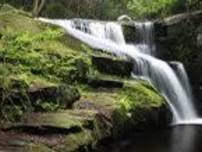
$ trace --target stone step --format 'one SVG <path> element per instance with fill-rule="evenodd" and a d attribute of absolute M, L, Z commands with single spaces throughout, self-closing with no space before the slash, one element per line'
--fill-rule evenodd
<path fill-rule="evenodd" d="M 14 131 L 27 133 L 31 134 L 44 135 L 49 134 L 47 135 L 54 134 L 65 134 L 81 132 L 82 128 L 91 128 L 92 125 L 96 115 L 96 112 L 91 110 L 64 110 L 66 111 L 47 113 L 34 113 L 30 115 L 19 123 L 9 124 L 11 125 L 5 125 L 5 127 L 1 129 L 4 131 Z"/>
<path fill-rule="evenodd" d="M 115 80 L 103 79 L 97 78 L 99 79 L 95 78 L 87 78 L 84 82 L 93 88 L 110 88 L 108 89 L 115 88 L 122 88 L 124 83 L 121 81 Z"/>
<path fill-rule="evenodd" d="M 92 63 L 93 65 L 99 72 L 111 75 L 115 75 L 123 77 L 129 77 L 131 76 L 131 72 L 133 68 L 133 63 L 130 61 L 124 60 L 114 59 L 107 57 L 92 56 Z"/>
<path fill-rule="evenodd" d="M 86 149 L 89 145 L 88 149 L 92 148 L 92 147 L 100 138 L 104 138 L 108 132 L 107 128 L 105 124 L 106 123 L 103 115 L 98 113 L 98 111 L 94 110 L 81 110 L 76 109 L 72 110 L 67 110 L 55 112 L 47 113 L 34 113 L 30 115 L 25 118 L 18 124 L 12 124 L 8 125 L 0 130 L 0 150 L 7 152 L 13 151 L 20 152 L 20 151 L 33 152 L 33 150 L 38 151 L 45 151 L 43 152 L 50 151 L 50 152 L 57 151 L 64 151 L 68 152 L 83 151 L 80 149 Z"/>

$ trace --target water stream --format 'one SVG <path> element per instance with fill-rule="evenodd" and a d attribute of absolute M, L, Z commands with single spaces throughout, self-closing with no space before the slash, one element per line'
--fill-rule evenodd
<path fill-rule="evenodd" d="M 106 22 L 86 20 L 79 19 L 73 20 L 56 20 L 40 18 L 41 21 L 47 22 L 53 24 L 58 25 L 64 28 L 67 33 L 94 48 L 103 50 L 117 55 L 118 56 L 125 55 L 132 59 L 135 64 L 135 68 L 132 74 L 146 79 L 152 83 L 161 93 L 166 98 L 174 117 L 173 120 L 173 124 L 201 124 L 202 122 L 199 118 L 193 104 L 193 100 L 191 91 L 187 75 L 183 66 L 180 62 L 177 65 L 177 71 L 174 71 L 169 64 L 155 57 L 155 46 L 153 38 L 153 24 L 150 22 L 134 22 L 134 26 L 139 34 L 138 44 L 128 44 L 125 40 L 123 31 L 122 27 L 119 23 L 113 22 Z"/>

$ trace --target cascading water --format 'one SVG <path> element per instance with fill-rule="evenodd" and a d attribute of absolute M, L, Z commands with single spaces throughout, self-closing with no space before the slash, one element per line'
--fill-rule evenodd
<path fill-rule="evenodd" d="M 143 77 L 149 81 L 164 95 L 168 102 L 173 113 L 174 117 L 173 124 L 197 124 L 202 122 L 198 117 L 196 112 L 192 103 L 192 98 L 190 90 L 188 81 L 183 66 L 180 66 L 181 71 L 178 77 L 177 74 L 173 70 L 167 63 L 152 56 L 155 49 L 155 46 L 152 40 L 152 23 L 148 22 L 144 23 L 134 23 L 141 38 L 140 39 L 139 44 L 130 45 L 126 43 L 124 37 L 122 29 L 120 24 L 113 22 L 102 22 L 86 20 L 56 20 L 44 19 L 42 18 L 39 20 L 53 24 L 58 25 L 64 28 L 67 32 L 67 33 L 76 38 L 87 44 L 93 48 L 104 50 L 113 53 L 117 55 L 126 55 L 135 61 L 135 67 L 134 74 L 138 76 Z M 181 82 L 178 78 L 182 78 L 183 80 Z"/>
<path fill-rule="evenodd" d="M 144 53 L 151 55 L 155 55 L 155 45 L 154 41 L 153 37 L 154 39 L 153 23 L 151 22 L 134 22 L 134 23 L 136 30 L 137 35 L 136 37 L 138 44 L 136 44 L 136 48 L 137 47 Z"/>
<path fill-rule="evenodd" d="M 175 66 L 173 67 L 175 71 L 179 78 L 179 79 L 186 90 L 187 94 L 192 98 L 193 101 L 193 97 L 190 84 L 189 81 L 189 79 L 186 72 L 183 64 L 179 62 L 175 61 L 171 61 L 173 62 L 170 62 L 171 66 Z"/>

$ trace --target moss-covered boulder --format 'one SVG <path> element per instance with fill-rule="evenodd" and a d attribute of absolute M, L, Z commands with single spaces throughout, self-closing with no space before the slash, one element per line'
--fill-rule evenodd
<path fill-rule="evenodd" d="M 125 132 L 130 129 L 140 128 L 144 129 L 146 128 L 148 129 L 153 127 L 156 128 L 165 127 L 172 119 L 172 114 L 170 113 L 164 98 L 159 95 L 158 91 L 146 82 L 134 82 L 129 81 L 124 84 L 123 88 L 118 88 L 110 89 L 99 88 L 91 91 L 90 87 L 86 90 L 81 91 L 83 95 L 82 95 L 81 99 L 74 104 L 74 107 L 78 109 L 87 109 L 96 110 L 100 112 L 104 117 L 107 121 L 111 123 L 111 134 L 118 135 L 117 133 Z"/>

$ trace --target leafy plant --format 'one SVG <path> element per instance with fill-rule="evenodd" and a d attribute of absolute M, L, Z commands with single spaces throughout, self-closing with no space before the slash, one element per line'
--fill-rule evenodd
<path fill-rule="evenodd" d="M 53 111 L 57 110 L 60 106 L 60 104 L 55 101 L 43 101 L 39 100 L 35 103 L 34 107 L 35 105 L 35 111 Z"/>

